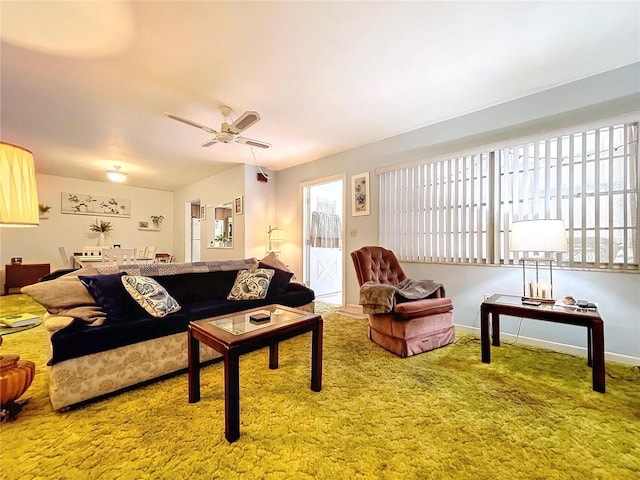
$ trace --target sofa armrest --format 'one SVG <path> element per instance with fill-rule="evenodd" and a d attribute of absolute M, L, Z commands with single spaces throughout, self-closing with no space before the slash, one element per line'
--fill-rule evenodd
<path fill-rule="evenodd" d="M 59 315 L 54 315 L 47 312 L 43 318 L 43 322 L 46 328 L 50 335 L 70 325 L 73 321 L 74 317 Z"/>

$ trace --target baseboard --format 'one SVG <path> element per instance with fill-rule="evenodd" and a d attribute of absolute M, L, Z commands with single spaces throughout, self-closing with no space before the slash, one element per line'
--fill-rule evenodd
<path fill-rule="evenodd" d="M 519 343 L 543 348 L 573 355 L 587 357 L 587 351 L 586 347 L 581 347 L 543 340 L 522 336 L 516 337 L 516 335 L 500 332 L 500 339 L 510 343 L 517 339 Z M 640 365 L 640 358 L 605 351 L 605 360 L 635 366 Z M 480 337 L 480 328 L 456 324 L 455 327 L 457 332 L 464 332 L 473 333 Z"/>

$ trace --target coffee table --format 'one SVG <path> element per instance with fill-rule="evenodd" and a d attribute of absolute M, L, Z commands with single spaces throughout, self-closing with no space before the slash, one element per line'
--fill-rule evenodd
<path fill-rule="evenodd" d="M 538 306 L 523 305 L 520 296 L 496 294 L 485 300 L 481 306 L 481 352 L 482 362 L 491 363 L 491 356 L 490 349 L 491 345 L 500 346 L 500 315 L 504 315 L 587 327 L 587 340 L 588 364 L 592 369 L 592 387 L 594 391 L 605 393 L 605 370 L 603 321 L 597 310 L 575 309 L 544 303 Z M 489 333 L 489 321 L 491 317 L 491 339 Z"/>
<path fill-rule="evenodd" d="M 224 363 L 225 433 L 226 440 L 231 443 L 240 437 L 239 378 L 239 356 L 269 345 L 269 369 L 278 369 L 278 352 L 279 342 L 310 331 L 312 332 L 311 379 L 311 390 L 319 392 L 322 386 L 323 319 L 320 315 L 281 305 L 268 306 L 216 317 L 190 322 L 188 329 L 188 385 L 189 403 L 194 403 L 200 400 L 200 372 L 199 341 L 223 355 Z M 269 320 L 262 323 L 255 322 L 250 318 L 258 314 L 269 315 Z"/>

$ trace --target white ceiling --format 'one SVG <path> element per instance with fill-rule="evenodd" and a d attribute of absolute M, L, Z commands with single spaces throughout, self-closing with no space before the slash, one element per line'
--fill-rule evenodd
<path fill-rule="evenodd" d="M 37 172 L 106 182 L 104 171 L 117 164 L 129 173 L 128 184 L 171 191 L 227 168 L 234 162 L 254 163 L 250 147 L 237 144 L 199 146 L 212 137 L 204 131 L 168 119 L 161 113 L 169 112 L 218 129 L 222 119 L 217 107 L 229 104 L 236 118 L 246 110 L 257 110 L 263 119 L 243 134 L 273 144 L 272 150 L 254 149 L 259 165 L 276 170 L 301 164 L 361 145 L 640 61 L 640 2 L 184 2 L 1 2 L 1 139 L 33 150 Z"/>

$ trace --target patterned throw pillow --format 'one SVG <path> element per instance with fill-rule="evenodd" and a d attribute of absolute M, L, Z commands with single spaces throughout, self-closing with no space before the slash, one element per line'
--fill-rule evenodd
<path fill-rule="evenodd" d="M 136 302 L 148 312 L 152 316 L 158 318 L 164 317 L 171 313 L 177 312 L 181 308 L 177 301 L 172 297 L 168 293 L 163 287 L 154 280 L 148 277 L 140 276 L 122 275 L 122 283 L 126 290 Z"/>
<path fill-rule="evenodd" d="M 263 299 L 266 297 L 269 286 L 274 273 L 274 269 L 253 269 L 249 270 L 239 270 L 236 277 L 234 284 L 227 298 L 229 300 L 242 300 Z"/>

